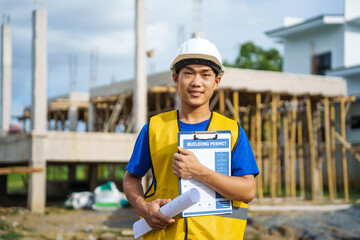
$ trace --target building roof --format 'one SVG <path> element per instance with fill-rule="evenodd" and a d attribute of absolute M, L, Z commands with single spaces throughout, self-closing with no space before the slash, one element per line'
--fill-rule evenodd
<path fill-rule="evenodd" d="M 287 37 L 293 35 L 294 35 L 308 31 L 313 31 L 313 30 L 331 26 L 335 26 L 340 25 L 345 23 L 345 19 L 343 15 L 319 15 L 321 16 L 314 17 L 303 21 L 299 21 L 298 23 L 290 25 L 291 26 L 285 26 L 272 30 L 265 32 L 269 37 Z M 356 19 L 353 20 L 356 24 L 357 23 Z"/>
<path fill-rule="evenodd" d="M 360 65 L 353 65 L 355 66 L 347 67 L 341 67 L 329 70 L 330 71 L 326 71 L 326 75 L 329 76 L 347 76 L 360 75 Z"/>
<path fill-rule="evenodd" d="M 338 77 L 328 77 L 315 75 L 293 74 L 277 72 L 232 68 L 226 68 L 225 73 L 222 79 L 219 87 L 224 88 L 242 91 L 253 92 L 270 92 L 293 95 L 319 95 L 331 97 L 347 95 L 347 90 L 346 81 Z M 125 92 L 134 91 L 136 86 L 133 78 L 132 80 L 117 82 L 107 85 L 94 88 L 90 90 L 90 98 L 103 97 L 114 95 L 118 95 Z M 163 86 L 174 87 L 170 71 L 156 74 L 148 76 L 148 89 L 158 86 Z"/>

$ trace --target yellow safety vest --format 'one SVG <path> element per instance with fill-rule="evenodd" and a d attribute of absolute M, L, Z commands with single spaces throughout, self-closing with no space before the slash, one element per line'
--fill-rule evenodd
<path fill-rule="evenodd" d="M 145 195 L 146 201 L 151 201 L 157 199 L 175 199 L 179 194 L 179 178 L 173 174 L 172 163 L 173 154 L 177 152 L 178 141 L 179 123 L 178 112 L 175 110 L 154 116 L 149 120 L 149 145 L 152 164 L 153 182 Z M 178 215 L 175 218 L 175 222 L 165 229 L 160 231 L 154 230 L 144 235 L 143 239 L 178 239 L 207 240 L 212 239 L 216 240 L 221 239 L 234 239 L 238 240 L 243 238 L 247 220 L 247 203 L 237 201 L 233 201 L 233 214 L 200 216 L 183 218 Z M 232 138 L 232 151 L 239 137 L 239 126 L 236 122 L 217 113 L 213 112 L 206 130 L 211 131 L 230 130 Z"/>

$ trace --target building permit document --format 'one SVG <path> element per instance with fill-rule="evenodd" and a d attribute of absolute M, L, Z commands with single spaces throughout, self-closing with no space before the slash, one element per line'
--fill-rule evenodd
<path fill-rule="evenodd" d="M 183 131 L 178 133 L 178 145 L 193 152 L 200 162 L 203 165 L 219 173 L 229 176 L 231 176 L 231 131 L 213 131 L 191 132 L 185 132 Z M 200 191 L 200 201 L 182 212 L 182 217 L 232 213 L 232 204 L 231 200 L 227 199 L 201 182 L 194 179 L 189 179 L 181 178 L 179 181 L 180 194 L 185 192 L 190 189 L 195 188 Z"/>

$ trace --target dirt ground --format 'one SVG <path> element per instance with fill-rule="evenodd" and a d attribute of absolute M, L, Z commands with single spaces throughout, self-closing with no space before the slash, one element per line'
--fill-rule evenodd
<path fill-rule="evenodd" d="M 25 208 L 21 207 L 0 207 L 0 239 L 35 239 L 76 240 L 80 239 L 89 240 L 94 240 L 133 239 L 131 227 L 134 222 L 139 218 L 132 207 L 111 211 L 77 210 L 68 210 L 58 206 L 46 207 L 46 212 L 44 215 L 32 214 Z M 328 239 L 360 239 L 360 205 L 353 205 L 351 208 L 339 211 L 325 212 L 281 212 L 275 213 L 268 212 L 264 213 L 254 212 L 249 212 L 248 223 L 245 235 L 245 239 Z"/>

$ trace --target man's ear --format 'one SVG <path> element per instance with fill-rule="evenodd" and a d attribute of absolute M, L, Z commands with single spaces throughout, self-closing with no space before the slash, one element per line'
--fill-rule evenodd
<path fill-rule="evenodd" d="M 216 78 L 215 76 L 215 88 L 213 89 L 217 89 L 217 88 L 219 85 L 221 80 L 221 76 L 217 76 Z"/>
<path fill-rule="evenodd" d="M 177 86 L 178 82 L 179 74 L 175 73 L 173 73 L 172 76 L 174 82 Z"/>

